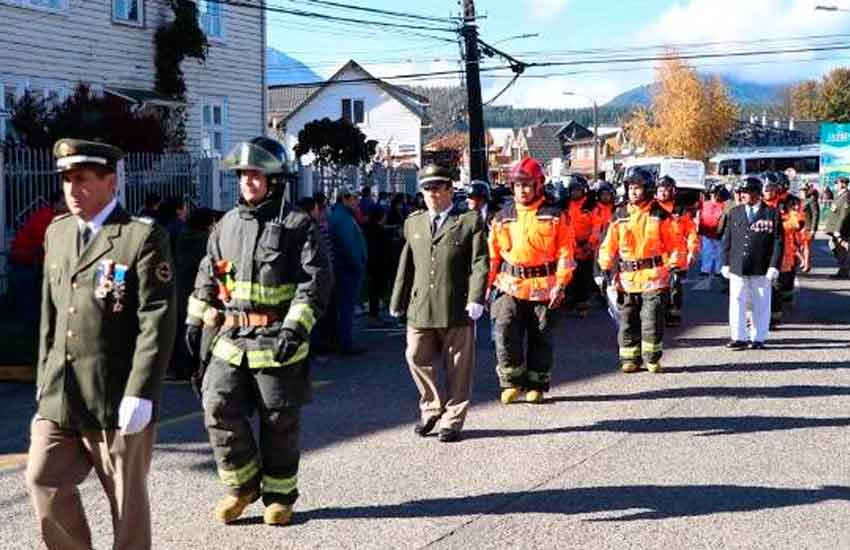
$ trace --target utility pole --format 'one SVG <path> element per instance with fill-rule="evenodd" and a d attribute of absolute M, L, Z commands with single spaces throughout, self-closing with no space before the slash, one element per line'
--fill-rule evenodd
<path fill-rule="evenodd" d="M 593 182 L 598 178 L 599 170 L 599 166 L 598 161 L 600 145 L 599 140 L 598 111 L 597 101 L 593 100 L 593 111 L 594 133 L 594 165 Z"/>
<path fill-rule="evenodd" d="M 478 179 L 488 181 L 487 149 L 484 131 L 482 96 L 480 77 L 480 57 L 478 31 L 475 12 L 474 0 L 464 0 L 463 16 L 464 22 L 460 31 L 465 41 L 466 82 L 468 98 L 468 103 L 470 162 L 470 176 L 472 180 Z"/>

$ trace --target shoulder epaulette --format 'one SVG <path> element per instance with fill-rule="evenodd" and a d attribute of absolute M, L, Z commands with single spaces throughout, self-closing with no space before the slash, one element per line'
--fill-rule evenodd
<path fill-rule="evenodd" d="M 51 225 L 55 223 L 68 218 L 72 216 L 72 214 L 70 213 L 65 213 L 56 216 L 52 219 L 49 225 Z"/>
<path fill-rule="evenodd" d="M 517 216 L 515 204 L 511 203 L 511 204 L 499 210 L 494 216 L 493 222 L 500 223 L 516 221 Z"/>
<path fill-rule="evenodd" d="M 142 223 L 148 225 L 152 225 L 155 223 L 155 219 L 145 216 L 131 216 L 131 220 Z"/>
<path fill-rule="evenodd" d="M 548 203 L 543 203 L 538 209 L 536 215 L 537 219 L 544 218 L 542 219 L 551 218 L 557 218 L 561 216 L 563 209 L 554 204 Z"/>
<path fill-rule="evenodd" d="M 428 210 L 415 210 L 408 215 L 408 218 L 410 218 L 424 214 Z"/>

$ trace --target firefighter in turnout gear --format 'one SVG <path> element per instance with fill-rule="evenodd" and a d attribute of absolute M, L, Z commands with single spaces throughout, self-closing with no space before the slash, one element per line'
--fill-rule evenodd
<path fill-rule="evenodd" d="M 680 265 L 680 255 L 684 253 L 683 242 L 671 215 L 652 198 L 652 176 L 646 170 L 636 169 L 626 182 L 629 202 L 616 210 L 605 239 L 599 251 L 599 265 L 607 280 L 612 281 L 618 289 L 618 304 L 621 318 L 618 336 L 619 351 L 622 371 L 628 373 L 637 372 L 642 366 L 652 373 L 661 372 L 662 344 L 664 331 L 666 302 L 670 281 L 670 271 Z"/>
<path fill-rule="evenodd" d="M 527 158 L 517 163 L 511 174 L 515 202 L 499 211 L 494 218 L 489 236 L 491 317 L 493 321 L 502 404 L 508 404 L 517 399 L 522 391 L 526 391 L 526 401 L 539 404 L 550 387 L 550 375 L 554 356 L 552 334 L 556 310 L 564 300 L 566 288 L 575 270 L 573 229 L 565 212 L 547 201 L 544 195 L 545 174 L 540 164 L 535 159 Z"/>
<path fill-rule="evenodd" d="M 763 200 L 768 207 L 777 209 L 780 214 L 783 226 L 783 254 L 779 277 L 772 283 L 771 317 L 771 324 L 775 327 L 782 319 L 785 307 L 790 307 L 793 301 L 793 296 L 796 273 L 798 266 L 798 253 L 803 240 L 801 232 L 805 224 L 805 216 L 801 201 L 789 192 L 790 183 L 786 175 L 781 173 L 768 173 L 764 175 L 764 181 Z"/>
<path fill-rule="evenodd" d="M 681 314 L 684 298 L 684 291 L 682 279 L 687 273 L 690 266 L 699 253 L 699 238 L 697 225 L 693 217 L 682 202 L 677 200 L 677 189 L 675 179 L 669 176 L 663 176 L 657 181 L 656 196 L 656 201 L 672 218 L 674 224 L 683 241 L 682 246 L 688 253 L 679 255 L 679 263 L 671 269 L 670 288 L 665 320 L 667 326 L 674 327 L 681 325 Z"/>
<path fill-rule="evenodd" d="M 298 496 L 297 477 L 300 455 L 298 439 L 301 405 L 309 400 L 310 385 L 307 358 L 310 331 L 326 306 L 331 284 L 329 266 L 318 228 L 308 214 L 283 202 L 283 195 L 287 175 L 285 153 L 279 142 L 262 137 L 238 144 L 223 162 L 225 169 L 238 172 L 241 195 L 238 205 L 227 213 L 209 235 L 207 256 L 202 260 L 188 308 L 186 343 L 191 353 L 207 365 L 202 384 L 202 396 L 205 419 L 220 478 L 229 492 L 215 507 L 214 517 L 225 524 L 238 518 L 247 506 L 262 496 L 265 505 L 264 522 L 273 526 L 289 523 L 293 505 Z M 249 420 L 255 410 L 259 416 L 259 443 L 255 439 Z M 202 327 L 213 332 L 213 338 L 202 338 Z"/>
<path fill-rule="evenodd" d="M 588 301 L 595 286 L 593 279 L 594 275 L 594 263 L 597 251 L 601 243 L 601 231 L 602 221 L 596 211 L 596 205 L 595 195 L 589 194 L 589 186 L 585 178 L 577 175 L 572 175 L 566 190 L 567 194 L 566 206 L 569 219 L 574 231 L 575 241 L 575 252 L 576 270 L 567 291 L 567 301 L 569 305 L 574 305 L 580 317 L 586 317 L 589 309 Z"/>

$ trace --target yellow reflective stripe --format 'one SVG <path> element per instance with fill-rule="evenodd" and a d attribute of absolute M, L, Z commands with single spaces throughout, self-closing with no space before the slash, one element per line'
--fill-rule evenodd
<path fill-rule="evenodd" d="M 316 322 L 316 320 L 314 312 L 311 306 L 305 303 L 296 303 L 290 307 L 284 320 L 284 324 L 288 324 L 299 323 L 309 334 Z"/>
<path fill-rule="evenodd" d="M 211 354 L 216 358 L 223 360 L 232 365 L 238 366 L 241 365 L 244 351 L 227 338 L 222 336 L 218 338 Z"/>
<path fill-rule="evenodd" d="M 190 296 L 188 301 L 187 312 L 187 316 L 191 320 L 202 320 L 204 313 L 210 306 L 209 304 L 193 296 Z"/>
<path fill-rule="evenodd" d="M 640 346 L 633 346 L 629 347 L 620 347 L 619 352 L 619 356 L 624 359 L 631 359 L 640 357 Z"/>
<path fill-rule="evenodd" d="M 269 286 L 245 281 L 236 281 L 233 288 L 232 295 L 233 299 L 248 301 L 258 304 L 276 306 L 293 299 L 296 289 L 296 284 L 286 284 L 273 286 Z"/>
<path fill-rule="evenodd" d="M 655 343 L 644 341 L 641 344 L 641 348 L 643 353 L 653 353 L 657 352 L 662 351 L 662 342 Z"/>
<path fill-rule="evenodd" d="M 294 476 L 286 478 L 276 478 L 265 474 L 262 479 L 262 490 L 264 494 L 270 493 L 285 494 L 289 494 L 297 490 L 297 476 Z"/>
<path fill-rule="evenodd" d="M 249 369 L 273 368 L 291 365 L 299 362 L 305 359 L 309 352 L 309 343 L 303 342 L 294 355 L 281 364 L 275 360 L 275 350 L 268 349 L 266 350 L 249 350 L 247 353 Z"/>
<path fill-rule="evenodd" d="M 218 474 L 222 482 L 229 487 L 239 488 L 245 485 L 257 476 L 259 470 L 259 466 L 256 459 L 252 459 L 249 463 L 235 470 L 230 470 L 218 469 Z"/>

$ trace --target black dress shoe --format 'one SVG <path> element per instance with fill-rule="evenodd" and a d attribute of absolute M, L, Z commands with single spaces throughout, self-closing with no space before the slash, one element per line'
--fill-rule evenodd
<path fill-rule="evenodd" d="M 438 437 L 441 442 L 447 443 L 460 441 L 461 437 L 459 430 L 445 429 L 441 429 Z"/>
<path fill-rule="evenodd" d="M 753 342 L 748 346 L 753 350 L 761 350 L 765 349 L 765 344 L 762 342 Z"/>
<path fill-rule="evenodd" d="M 421 420 L 414 426 L 414 433 L 420 437 L 424 437 L 428 435 L 434 428 L 440 417 L 434 417 L 423 423 Z"/>
<path fill-rule="evenodd" d="M 733 350 L 741 350 L 746 349 L 748 345 L 747 342 L 735 340 L 733 340 L 728 343 L 727 343 L 726 347 Z"/>

